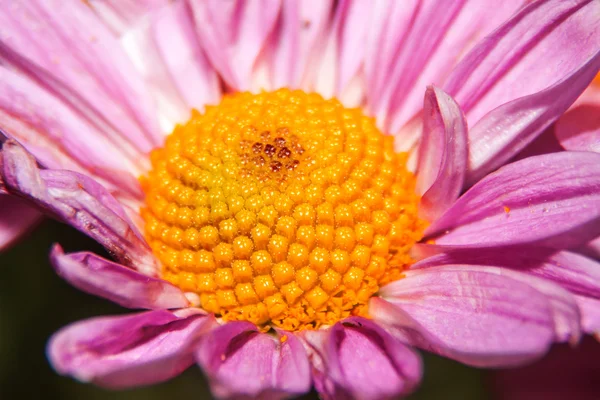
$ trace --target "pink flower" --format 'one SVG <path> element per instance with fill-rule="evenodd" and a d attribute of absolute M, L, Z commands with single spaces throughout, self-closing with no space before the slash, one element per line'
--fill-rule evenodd
<path fill-rule="evenodd" d="M 600 236 L 600 154 L 587 151 L 567 151 L 510 161 L 566 111 L 593 79 L 600 67 L 600 3 L 591 0 L 518 2 L 440 1 L 397 2 L 393 1 L 146 1 L 67 2 L 57 1 L 14 2 L 0 9 L 0 126 L 5 137 L 0 155 L 0 244 L 6 244 L 38 218 L 32 206 L 75 227 L 105 246 L 114 262 L 88 252 L 65 254 L 57 244 L 50 255 L 57 273 L 78 288 L 129 308 L 150 310 L 129 315 L 93 318 L 70 325 L 54 335 L 48 346 L 48 359 L 59 373 L 107 387 L 123 388 L 168 380 L 196 362 L 205 370 L 215 396 L 282 398 L 307 392 L 313 384 L 323 398 L 393 398 L 413 391 L 421 378 L 421 361 L 411 345 L 479 367 L 515 366 L 541 357 L 553 342 L 577 343 L 583 333 L 600 333 L 600 264 L 575 250 Z M 380 130 L 394 135 L 396 150 L 410 151 L 415 172 L 420 216 L 429 222 L 421 243 L 412 246 L 412 256 L 419 259 L 368 300 L 368 318 L 354 315 L 314 329 L 286 331 L 272 321 L 259 325 L 206 312 L 205 292 L 188 291 L 163 279 L 165 272 L 140 212 L 146 200 L 138 179 L 151 171 L 150 150 L 162 147 L 175 122 L 187 121 L 190 109 L 217 103 L 225 92 L 272 90 L 283 87 L 338 97 L 346 107 L 359 106 L 375 118 Z M 346 278 L 360 285 L 364 269 Z M 14 221 L 14 214 L 21 208 L 24 218 Z M 336 243 L 355 243 L 342 235 Z"/>

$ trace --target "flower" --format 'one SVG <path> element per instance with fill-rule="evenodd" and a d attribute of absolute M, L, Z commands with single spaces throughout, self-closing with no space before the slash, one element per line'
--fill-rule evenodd
<path fill-rule="evenodd" d="M 411 345 L 481 367 L 518 365 L 542 356 L 553 342 L 577 343 L 582 334 L 599 332 L 600 277 L 597 262 L 574 251 L 600 235 L 600 155 L 592 152 L 559 152 L 510 161 L 570 106 L 598 72 L 600 65 L 600 6 L 597 1 L 568 1 L 504 2 L 499 6 L 478 1 L 430 2 L 349 2 L 209 1 L 67 2 L 12 2 L 0 12 L 0 125 L 5 136 L 0 159 L 2 201 L 15 202 L 16 195 L 95 239 L 111 253 L 114 262 L 86 252 L 67 254 L 56 244 L 50 256 L 57 273 L 82 290 L 144 312 L 81 321 L 56 332 L 48 346 L 49 360 L 59 373 L 115 389 L 168 380 L 196 362 L 203 368 L 217 397 L 284 397 L 301 394 L 314 385 L 324 398 L 391 398 L 415 390 L 421 375 L 421 362 Z M 18 234 L 28 222 L 10 224 L 6 236 Z M 187 121 L 163 142 L 173 123 Z M 392 141 L 396 151 L 410 151 L 409 159 L 392 151 Z M 2 221 L 14 211 L 2 208 Z M 375 120 L 350 107 L 358 105 Z"/>

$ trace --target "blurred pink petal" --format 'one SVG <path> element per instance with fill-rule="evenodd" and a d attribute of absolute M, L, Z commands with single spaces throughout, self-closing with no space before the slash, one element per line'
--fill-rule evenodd
<path fill-rule="evenodd" d="M 557 121 L 555 128 L 555 133 L 557 138 L 564 149 L 574 151 L 592 151 L 600 153 L 600 101 L 597 105 L 585 104 L 580 105 L 568 111 L 562 118 Z"/>
<path fill-rule="evenodd" d="M 13 196 L 0 194 L 0 252 L 6 249 L 25 234 L 34 228 L 42 218 L 42 214 L 36 209 L 23 200 Z"/>

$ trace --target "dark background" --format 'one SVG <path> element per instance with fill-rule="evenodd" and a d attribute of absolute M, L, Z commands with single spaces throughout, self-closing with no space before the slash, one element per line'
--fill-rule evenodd
<path fill-rule="evenodd" d="M 192 367 L 180 376 L 166 383 L 126 391 L 112 392 L 57 375 L 50 367 L 45 356 L 45 343 L 54 331 L 74 321 L 95 316 L 124 313 L 128 311 L 105 300 L 88 295 L 73 288 L 55 274 L 48 262 L 48 252 L 53 243 L 59 242 L 68 251 L 91 250 L 103 253 L 97 244 L 71 228 L 47 219 L 36 229 L 17 245 L 0 255 L 0 399 L 38 398 L 51 399 L 112 399 L 119 400 L 181 398 L 212 399 L 205 379 L 198 368 Z M 502 397 L 502 390 L 510 388 L 513 375 L 519 377 L 532 376 L 525 381 L 529 383 L 536 382 L 531 371 L 544 370 L 539 363 L 527 369 L 510 371 L 500 377 L 492 372 L 470 368 L 449 360 L 424 353 L 424 380 L 420 388 L 410 399 L 452 399 L 473 400 L 515 398 L 514 393 L 508 397 Z M 592 340 L 591 345 L 596 354 L 591 370 L 574 374 L 583 379 L 574 386 L 582 391 L 579 395 L 571 391 L 570 400 L 586 399 L 585 394 L 600 393 L 597 383 L 595 388 L 584 387 L 589 378 L 600 382 L 600 355 L 597 343 Z M 557 367 L 550 367 L 549 374 L 564 378 L 565 368 L 575 369 L 560 361 Z M 541 383 L 553 382 L 553 376 L 539 378 Z M 302 399 L 317 399 L 316 393 L 310 393 Z M 527 396 L 524 398 L 549 398 Z M 576 351 L 580 359 L 582 351 Z"/>

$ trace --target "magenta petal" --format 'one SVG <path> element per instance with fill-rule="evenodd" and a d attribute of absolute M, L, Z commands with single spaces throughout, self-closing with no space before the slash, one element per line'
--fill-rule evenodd
<path fill-rule="evenodd" d="M 193 352 L 194 346 L 204 331 L 214 324 L 214 319 L 210 316 L 196 313 L 183 317 L 165 310 L 156 310 L 132 315 L 94 318 L 78 322 L 61 329 L 50 339 L 47 349 L 48 358 L 58 373 L 71 376 L 83 382 L 91 382 L 106 387 L 118 389 L 150 384 L 165 381 L 179 374 L 193 364 Z"/>
<path fill-rule="evenodd" d="M 430 86 L 426 91 L 424 105 L 424 128 L 420 146 L 417 173 L 417 192 L 423 195 L 420 206 L 420 211 L 427 220 L 433 221 L 451 205 L 458 197 L 462 189 L 466 169 L 467 157 L 467 126 L 460 108 L 452 98 L 441 90 Z"/>
<path fill-rule="evenodd" d="M 196 352 L 196 359 L 210 380 L 211 387 L 216 396 L 224 398 L 264 398 L 275 399 L 284 398 L 304 393 L 310 390 L 310 371 L 307 355 L 299 339 L 290 333 L 279 331 L 274 335 L 259 332 L 255 325 L 247 322 L 230 322 L 209 332 L 202 340 Z"/>
<path fill-rule="evenodd" d="M 41 220 L 42 216 L 40 212 L 21 199 L 12 196 L 0 194 L 0 251 L 7 249 L 12 243 L 20 238 L 24 234 L 30 230 Z"/>
<path fill-rule="evenodd" d="M 375 321 L 395 330 L 396 335 L 414 345 L 471 365 L 486 367 L 516 365 L 539 357 L 548 349 L 555 336 L 555 329 L 552 307 L 547 297 L 539 291 L 526 284 L 498 274 L 476 271 L 445 270 L 441 268 L 406 271 L 406 278 L 391 283 L 380 289 L 381 298 L 372 298 L 369 310 Z"/>
<path fill-rule="evenodd" d="M 112 255 L 125 264 L 133 266 L 142 273 L 156 276 L 158 268 L 150 249 L 135 226 L 130 222 L 120 204 L 108 193 L 106 189 L 88 177 L 74 172 L 61 170 L 40 170 L 35 161 L 21 146 L 12 141 L 8 141 L 3 145 L 0 155 L 2 169 L 0 173 L 8 190 L 13 193 L 27 198 L 50 214 L 73 226 L 102 244 Z"/>
<path fill-rule="evenodd" d="M 580 246 L 600 235 L 600 154 L 588 152 L 561 152 L 531 157 L 512 163 L 487 176 L 474 186 L 426 230 L 426 236 L 441 235 L 434 240 L 438 246 L 489 247 L 533 243 L 555 248 L 571 248 Z"/>
<path fill-rule="evenodd" d="M 600 153 L 600 104 L 582 104 L 566 112 L 557 122 L 555 126 L 555 134 L 562 147 L 567 150 L 582 151 L 592 151 Z"/>
<path fill-rule="evenodd" d="M 303 337 L 310 347 L 316 389 L 324 399 L 390 399 L 407 394 L 414 390 L 420 381 L 422 373 L 421 360 L 417 354 L 370 320 L 358 317 L 350 317 L 335 325 L 326 331 L 304 331 Z"/>
<path fill-rule="evenodd" d="M 105 298 L 125 307 L 132 308 L 158 309 L 181 308 L 189 306 L 189 302 L 180 289 L 161 279 L 149 277 L 124 266 L 104 259 L 92 253 L 85 252 L 65 254 L 59 245 L 55 245 L 51 253 L 51 261 L 58 275 L 79 289 L 91 294 Z"/>
<path fill-rule="evenodd" d="M 581 324 L 585 332 L 595 335 L 598 340 L 600 340 L 600 299 L 596 298 L 592 298 L 584 296 L 575 296 L 578 305 L 580 309 L 582 315 L 582 319 Z"/>

